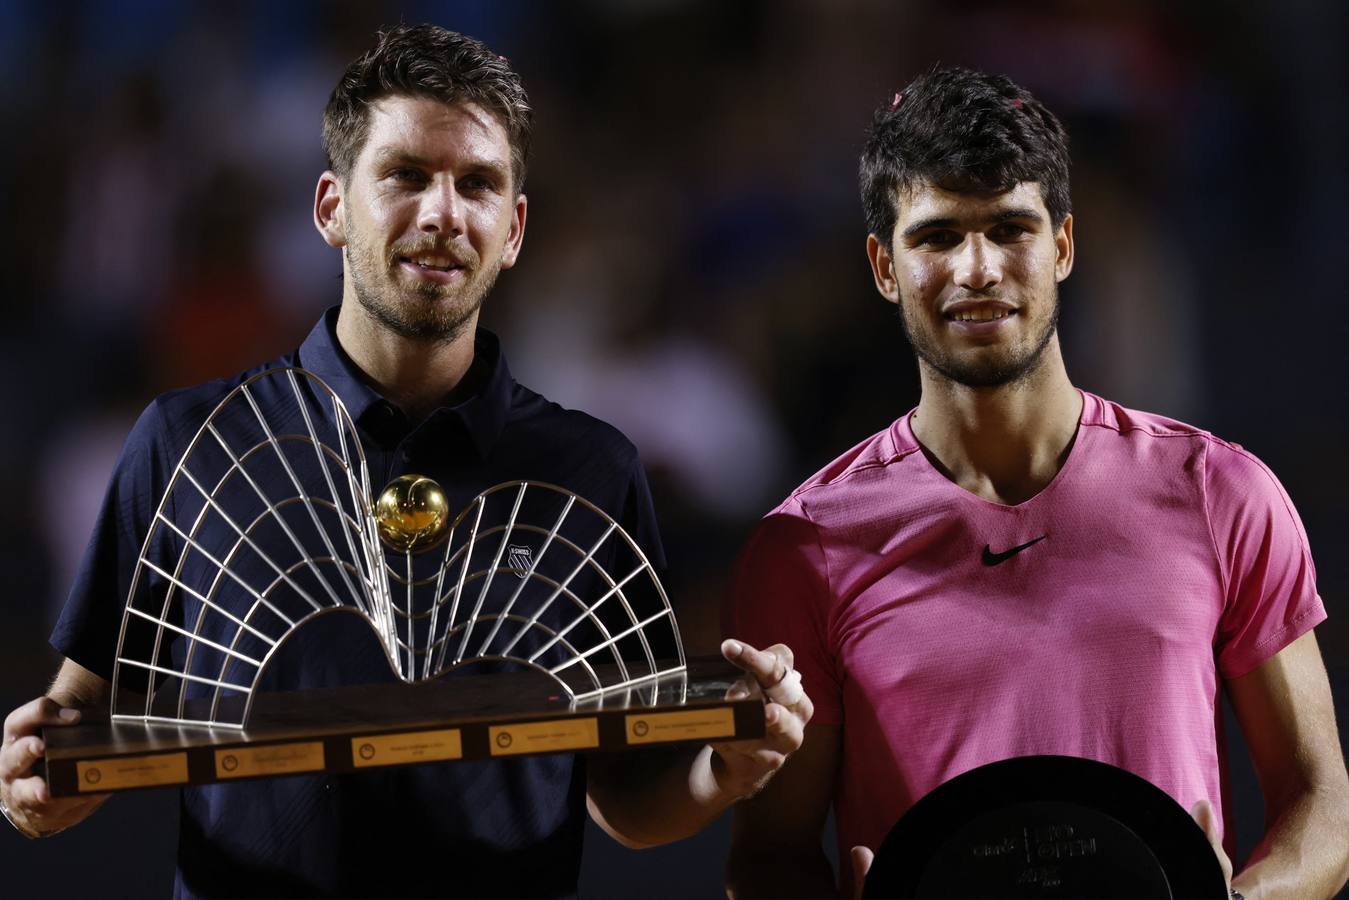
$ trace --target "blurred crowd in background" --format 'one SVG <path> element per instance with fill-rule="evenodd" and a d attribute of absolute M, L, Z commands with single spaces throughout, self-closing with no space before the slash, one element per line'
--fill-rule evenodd
<path fill-rule="evenodd" d="M 310 224 L 323 106 L 339 74 L 382 23 L 430 21 L 485 39 L 521 72 L 536 111 L 525 252 L 487 301 L 483 323 L 500 334 L 515 376 L 552 399 L 615 423 L 637 443 L 651 476 L 670 565 L 669 585 L 689 646 L 706 652 L 719 636 L 718 605 L 732 560 L 754 521 L 821 465 L 914 406 L 917 373 L 892 308 L 875 293 L 866 263 L 855 164 L 873 108 L 937 61 L 1005 72 L 1028 87 L 1062 117 L 1072 138 L 1077 268 L 1062 290 L 1064 350 L 1074 382 L 1111 399 L 1192 422 L 1251 448 L 1278 472 L 1307 524 L 1331 621 L 1319 631 L 1345 721 L 1349 628 L 1340 598 L 1349 579 L 1348 416 L 1340 388 L 1349 178 L 1345 161 L 1348 7 L 1333 0 L 1104 0 L 944 4 L 921 0 L 489 0 L 417 3 L 244 0 L 229 3 L 0 1 L 0 196 L 5 314 L 0 336 L 0 389 L 8 421 L 0 439 L 0 484 L 14 514 L 0 518 L 0 562 L 6 587 L 0 631 L 0 697 L 6 709 L 42 690 L 56 660 L 44 641 L 84 546 L 112 464 L 134 416 L 159 391 L 233 373 L 299 344 L 321 311 L 339 300 L 341 262 Z"/>

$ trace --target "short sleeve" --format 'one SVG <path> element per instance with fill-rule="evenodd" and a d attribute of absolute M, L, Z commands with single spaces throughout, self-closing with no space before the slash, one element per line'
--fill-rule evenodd
<path fill-rule="evenodd" d="M 635 450 L 631 449 L 619 523 L 641 552 L 638 556 L 610 542 L 611 554 L 604 564 L 613 577 L 622 582 L 628 574 L 648 567 L 656 579 L 664 583 L 666 575 L 666 562 L 650 490 L 644 470 Z M 677 622 L 671 627 L 659 626 L 644 630 L 643 641 L 620 641 L 618 651 L 629 664 L 642 663 L 648 650 L 656 660 L 673 661 L 680 655 Z M 639 578 L 626 582 L 623 589 L 628 601 L 639 611 L 659 609 L 666 598 L 658 593 L 657 582 Z M 598 614 L 615 634 L 628 629 L 634 622 L 621 614 L 626 607 L 611 603 L 604 606 Z M 608 637 L 593 632 L 581 642 L 597 645 Z"/>
<path fill-rule="evenodd" d="M 1327 617 L 1316 587 L 1315 570 L 1306 533 L 1289 497 L 1271 471 L 1254 456 L 1236 446 L 1210 440 L 1205 462 L 1206 505 L 1225 590 L 1224 604 L 1215 641 L 1219 670 L 1225 678 L 1236 678 L 1253 670 Z"/>
<path fill-rule="evenodd" d="M 666 561 L 657 523 L 651 492 L 643 467 L 635 452 L 631 468 L 622 517 L 621 525 L 644 552 L 652 567 L 662 576 L 666 568 Z"/>
<path fill-rule="evenodd" d="M 131 432 L 116 463 L 89 542 L 80 563 L 69 597 L 49 639 L 52 646 L 66 657 L 110 681 L 125 603 L 146 534 L 161 493 L 167 467 L 162 416 L 157 402 L 144 411 Z"/>
<path fill-rule="evenodd" d="M 842 724 L 842 683 L 829 637 L 831 595 L 826 561 L 816 525 L 811 522 L 799 502 L 792 498 L 760 522 L 737 561 L 731 591 L 724 610 L 723 623 L 725 636 L 742 640 L 760 649 L 780 642 L 791 648 L 804 688 L 815 706 L 813 721 L 820 724 Z"/>

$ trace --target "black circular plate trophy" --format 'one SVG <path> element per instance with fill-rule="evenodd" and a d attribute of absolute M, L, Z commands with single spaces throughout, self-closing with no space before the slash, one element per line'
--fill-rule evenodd
<path fill-rule="evenodd" d="M 1029 756 L 992 763 L 960 775 L 926 795 L 901 818 L 879 848 L 865 884 L 864 900 L 1004 900 L 1010 898 L 1073 900 L 1220 900 L 1228 896 L 1224 874 L 1205 834 L 1184 809 L 1160 789 L 1137 775 L 1104 763 L 1064 756 Z"/>

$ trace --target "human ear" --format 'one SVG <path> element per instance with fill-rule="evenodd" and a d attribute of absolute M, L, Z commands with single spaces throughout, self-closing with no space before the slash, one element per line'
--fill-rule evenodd
<path fill-rule="evenodd" d="M 519 194 L 516 198 L 512 215 L 512 220 L 506 244 L 501 257 L 501 269 L 511 268 L 517 260 L 522 244 L 525 227 L 527 208 L 527 197 L 523 194 Z"/>
<path fill-rule="evenodd" d="M 883 243 L 875 234 L 868 234 L 866 242 L 866 251 L 878 292 L 891 303 L 899 304 L 899 290 L 894 271 L 893 259 L 890 248 Z"/>
<path fill-rule="evenodd" d="M 1073 218 L 1069 213 L 1055 235 L 1056 254 L 1055 269 L 1055 282 L 1061 282 L 1065 280 L 1072 270 L 1074 257 Z"/>
<path fill-rule="evenodd" d="M 346 242 L 341 205 L 341 183 L 332 171 L 325 171 L 319 178 L 316 190 L 313 214 L 315 226 L 327 244 L 336 248 L 344 247 Z"/>

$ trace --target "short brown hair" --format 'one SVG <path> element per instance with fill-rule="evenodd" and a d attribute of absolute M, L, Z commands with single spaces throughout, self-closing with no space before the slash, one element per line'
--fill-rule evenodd
<path fill-rule="evenodd" d="M 506 60 L 478 40 L 430 24 L 400 25 L 379 32 L 374 46 L 347 67 L 328 101 L 323 116 L 323 142 L 328 167 L 341 178 L 347 178 L 369 134 L 369 106 L 384 97 L 399 95 L 428 97 L 448 104 L 473 102 L 496 116 L 509 136 L 514 189 L 517 194 L 523 189 L 532 125 L 532 110 L 520 79 Z"/>
<path fill-rule="evenodd" d="M 860 184 L 867 230 L 888 246 L 897 220 L 897 194 L 923 180 L 956 192 L 998 192 L 1022 182 L 1036 182 L 1055 229 L 1070 215 L 1068 134 L 1053 113 L 1026 90 L 1008 78 L 957 67 L 935 69 L 915 79 L 876 111 L 860 162 Z"/>

